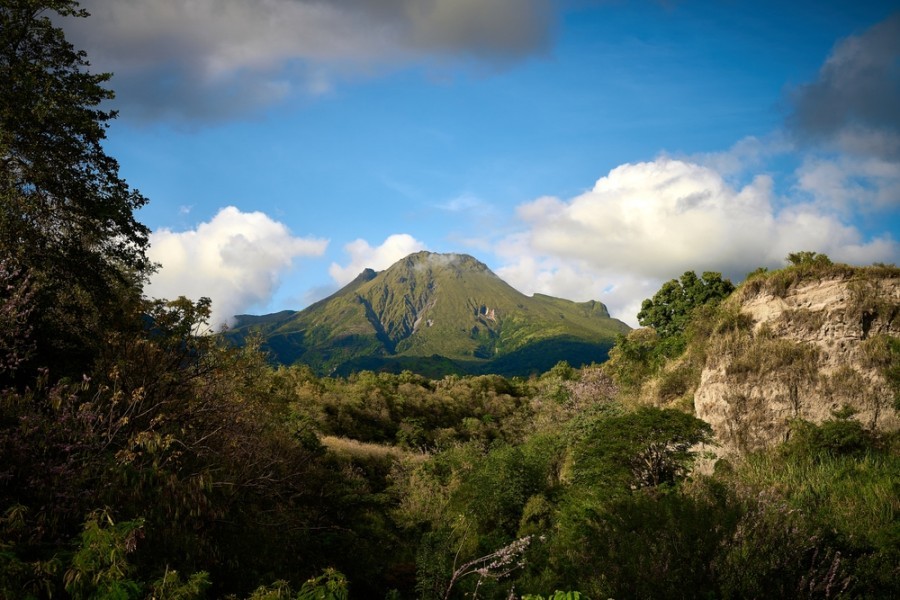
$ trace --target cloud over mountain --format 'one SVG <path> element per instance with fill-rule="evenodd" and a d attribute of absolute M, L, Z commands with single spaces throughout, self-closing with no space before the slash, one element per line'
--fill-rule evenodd
<path fill-rule="evenodd" d="M 495 64 L 507 63 L 548 48 L 554 24 L 551 0 L 334 0 L 326 3 L 320 0 L 168 0 L 164 2 L 144 2 L 136 0 L 83 0 L 92 18 L 66 21 L 67 31 L 77 46 L 87 50 L 95 67 L 116 73 L 116 88 L 122 103 L 146 118 L 174 117 L 213 120 L 276 103 L 293 94 L 326 92 L 341 74 L 345 75 L 428 58 L 474 60 Z"/>
<path fill-rule="evenodd" d="M 290 269 L 295 258 L 322 255 L 328 244 L 326 240 L 296 237 L 282 224 L 259 212 L 245 213 L 234 207 L 225 207 L 208 222 L 201 223 L 195 229 L 182 232 L 160 229 L 151 234 L 149 255 L 152 260 L 161 264 L 161 268 L 151 279 L 145 291 L 149 297 L 172 298 L 183 295 L 195 300 L 207 295 L 213 302 L 210 326 L 217 328 L 237 314 L 264 307 L 277 290 L 281 275 Z"/>
<path fill-rule="evenodd" d="M 343 267 L 336 263 L 332 263 L 328 272 L 338 285 L 343 286 L 350 282 L 360 274 L 364 269 L 369 268 L 378 271 L 385 269 L 410 254 L 427 249 L 424 243 L 407 234 L 392 234 L 380 246 L 372 247 L 366 240 L 358 239 L 348 244 L 344 248 L 351 260 L 349 264 Z"/>
<path fill-rule="evenodd" d="M 900 246 L 889 230 L 879 235 L 864 234 L 861 225 L 880 219 L 890 222 L 900 205 L 900 12 L 860 33 L 837 42 L 814 80 L 795 88 L 788 99 L 791 109 L 783 130 L 741 140 L 729 150 L 677 160 L 663 156 L 653 161 L 620 165 L 598 180 L 592 190 L 568 200 L 548 196 L 520 205 L 517 212 L 524 229 L 504 239 L 495 249 L 506 264 L 496 272 L 522 291 L 538 291 L 579 300 L 602 298 L 613 314 L 635 326 L 641 299 L 652 296 L 661 283 L 688 270 L 715 270 L 737 280 L 758 266 L 781 267 L 787 253 L 803 249 L 826 253 L 833 259 L 855 264 L 899 261 Z M 792 172 L 784 172 L 779 181 L 767 174 L 774 163 L 788 156 L 797 162 Z"/>

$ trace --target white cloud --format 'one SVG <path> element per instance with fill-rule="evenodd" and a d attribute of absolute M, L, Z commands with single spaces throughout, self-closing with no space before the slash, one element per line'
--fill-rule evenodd
<path fill-rule="evenodd" d="M 367 267 L 377 271 L 385 269 L 410 254 L 426 249 L 425 244 L 407 234 L 396 234 L 389 236 L 380 246 L 372 247 L 366 240 L 358 239 L 344 246 L 344 250 L 350 255 L 351 262 L 343 267 L 336 263 L 332 263 L 329 269 L 329 274 L 340 285 L 345 285 L 353 280 Z"/>
<path fill-rule="evenodd" d="M 486 203 L 480 198 L 472 194 L 464 193 L 444 203 L 435 206 L 439 209 L 447 212 L 456 213 L 493 212 L 493 207 Z"/>
<path fill-rule="evenodd" d="M 868 213 L 900 208 L 900 162 L 887 160 L 877 157 L 863 157 L 845 154 L 834 156 L 806 156 L 797 172 L 797 190 L 809 195 L 812 200 L 825 207 L 847 213 L 857 212 Z"/>
<path fill-rule="evenodd" d="M 234 207 L 225 207 L 211 221 L 199 224 L 194 230 L 175 232 L 164 228 L 151 233 L 149 257 L 163 266 L 151 279 L 145 291 L 150 297 L 171 298 L 183 295 L 195 300 L 205 296 L 213 300 L 211 326 L 216 328 L 249 309 L 264 307 L 278 288 L 281 275 L 290 269 L 295 258 L 305 256 L 321 256 L 329 243 L 325 240 L 295 237 L 282 223 L 273 220 L 262 212 L 245 213 Z"/>
<path fill-rule="evenodd" d="M 66 20 L 67 33 L 79 48 L 85 48 L 95 68 L 116 73 L 116 90 L 120 100 L 147 118 L 179 116 L 200 119 L 221 118 L 277 102 L 298 91 L 313 94 L 328 93 L 336 77 L 430 57 L 473 58 L 491 63 L 512 61 L 548 47 L 553 28 L 553 9 L 551 0 L 328 0 L 166 0 L 160 3 L 141 0 L 82 0 L 91 18 Z"/>
<path fill-rule="evenodd" d="M 612 317 L 622 320 L 634 327 L 638 326 L 636 315 L 644 298 L 650 297 L 660 288 L 661 280 L 653 278 L 643 278 L 636 274 L 600 270 L 585 263 L 556 257 L 536 255 L 526 244 L 508 243 L 500 254 L 512 260 L 496 270 L 497 275 L 518 290 L 528 295 L 542 293 L 581 302 L 591 300 L 600 300 L 607 306 Z"/>
<path fill-rule="evenodd" d="M 497 254 L 508 261 L 497 273 L 522 291 L 547 293 L 579 300 L 598 299 L 606 303 L 613 315 L 633 324 L 642 299 L 652 296 L 664 280 L 678 277 L 683 271 L 718 271 L 736 280 L 759 266 L 779 267 L 789 251 L 810 250 L 826 253 L 834 259 L 855 263 L 894 262 L 900 253 L 897 242 L 886 237 L 866 241 L 860 232 L 815 202 L 790 204 L 777 210 L 770 178 L 759 175 L 743 188 L 735 188 L 711 167 L 662 157 L 656 161 L 619 166 L 597 182 L 592 190 L 568 201 L 546 196 L 519 207 L 518 214 L 527 229 L 504 240 L 497 248 Z"/>

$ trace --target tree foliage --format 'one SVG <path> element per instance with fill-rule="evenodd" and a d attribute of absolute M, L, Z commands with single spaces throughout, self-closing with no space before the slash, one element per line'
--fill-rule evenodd
<path fill-rule="evenodd" d="M 797 267 L 826 267 L 834 264 L 827 255 L 811 251 L 799 251 L 787 254 L 786 261 L 791 265 Z"/>
<path fill-rule="evenodd" d="M 591 481 L 596 485 L 611 485 L 628 490 L 676 483 L 688 473 L 695 457 L 694 445 L 711 441 L 712 432 L 709 425 L 693 416 L 676 410 L 643 407 L 633 412 L 601 419 L 591 429 L 589 435 L 575 447 L 576 476 Z"/>
<path fill-rule="evenodd" d="M 0 381 L 14 379 L 16 372 L 30 358 L 34 351 L 34 344 L 32 337 L 31 315 L 34 311 L 34 291 L 31 281 L 16 264 L 13 259 L 0 259 Z"/>
<path fill-rule="evenodd" d="M 105 87 L 109 74 L 91 74 L 85 53 L 74 48 L 52 20 L 56 15 L 68 18 L 87 16 L 74 0 L 11 0 L 0 5 L 0 258 L 13 260 L 30 277 L 35 287 L 35 339 L 41 352 L 60 370 L 72 362 L 85 365 L 76 358 L 94 346 L 101 328 L 122 314 L 120 307 L 129 295 L 133 303 L 139 292 L 138 282 L 151 268 L 146 255 L 149 230 L 135 219 L 134 212 L 147 201 L 118 175 L 118 163 L 103 150 L 106 127 L 115 114 L 100 107 L 114 95 Z"/>
<path fill-rule="evenodd" d="M 694 309 L 707 303 L 720 301 L 728 296 L 734 289 L 734 285 L 728 280 L 721 277 L 721 273 L 713 272 L 704 272 L 700 278 L 692 271 L 686 271 L 679 280 L 673 279 L 665 283 L 652 299 L 643 300 L 641 311 L 637 315 L 640 325 L 653 327 L 661 338 L 669 338 L 684 332 Z"/>
<path fill-rule="evenodd" d="M 639 392 L 644 382 L 660 371 L 667 362 L 682 355 L 688 346 L 688 339 L 704 329 L 701 319 L 712 316 L 715 306 L 734 291 L 734 285 L 718 273 L 705 271 L 700 278 L 692 270 L 683 274 L 679 280 L 673 279 L 665 283 L 651 299 L 645 299 L 637 316 L 640 324 L 645 327 L 619 336 L 615 346 L 610 350 L 608 362 L 603 367 L 623 389 L 632 393 Z M 671 372 L 659 390 L 661 394 L 668 396 L 680 396 L 688 388 L 692 372 L 690 366 Z"/>

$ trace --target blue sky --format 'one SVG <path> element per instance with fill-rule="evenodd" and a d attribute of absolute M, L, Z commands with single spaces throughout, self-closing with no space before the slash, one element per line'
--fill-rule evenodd
<path fill-rule="evenodd" d="M 686 270 L 716 270 L 738 280 L 758 266 L 779 267 L 790 250 L 813 250 L 850 263 L 899 262 L 900 247 L 900 2 L 647 2 L 567 0 L 84 0 L 92 17 L 64 22 L 71 41 L 87 51 L 95 70 L 112 71 L 119 118 L 108 131 L 107 151 L 119 160 L 124 177 L 151 200 L 138 217 L 154 231 L 150 255 L 163 266 L 146 289 L 151 296 L 212 296 L 216 324 L 235 314 L 302 308 L 348 282 L 367 266 L 380 270 L 417 249 L 473 254 L 519 290 L 607 303 L 613 315 L 633 325 L 640 301 Z"/>

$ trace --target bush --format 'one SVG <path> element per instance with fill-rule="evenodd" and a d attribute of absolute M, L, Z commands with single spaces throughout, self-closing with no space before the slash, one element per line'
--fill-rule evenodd
<path fill-rule="evenodd" d="M 872 435 L 863 428 L 862 424 L 850 417 L 852 413 L 842 412 L 843 418 L 830 419 L 817 426 L 810 422 L 799 420 L 794 423 L 791 429 L 789 443 L 784 446 L 784 451 L 805 456 L 819 457 L 824 456 L 858 456 L 874 448 L 874 440 Z"/>
<path fill-rule="evenodd" d="M 692 312 L 698 307 L 707 304 L 716 304 L 729 295 L 734 290 L 734 286 L 729 280 L 721 278 L 721 273 L 705 271 L 700 279 L 692 270 L 683 274 L 679 280 L 674 279 L 665 283 L 652 299 L 645 299 L 637 316 L 639 323 L 644 326 L 653 327 L 663 339 L 682 334 L 690 321 Z"/>

